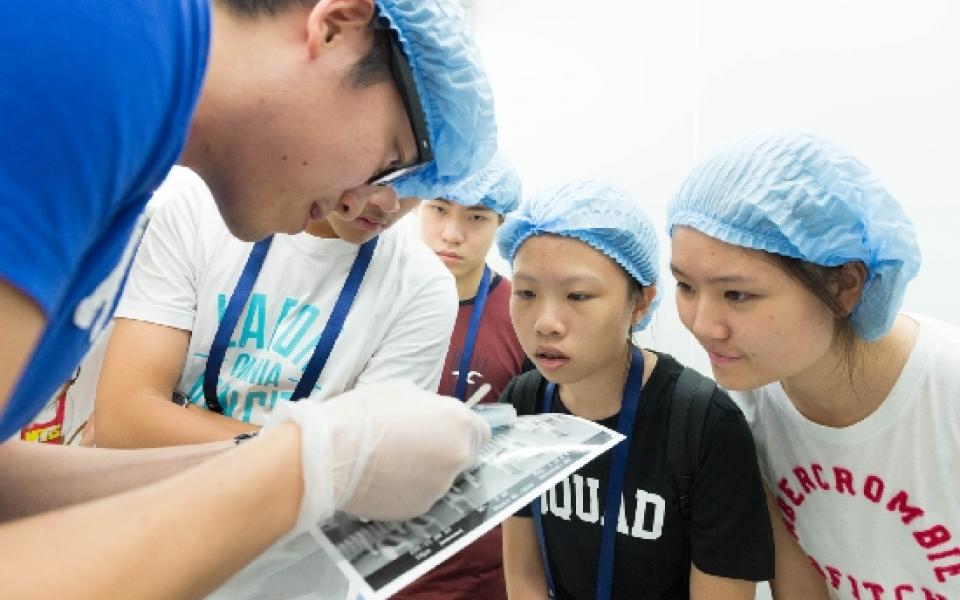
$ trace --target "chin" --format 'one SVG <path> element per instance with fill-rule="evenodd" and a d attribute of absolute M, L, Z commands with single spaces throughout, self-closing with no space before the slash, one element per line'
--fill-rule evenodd
<path fill-rule="evenodd" d="M 229 210 L 225 210 L 221 206 L 221 214 L 228 229 L 232 235 L 244 242 L 256 242 L 270 235 L 270 232 L 266 231 L 261 227 L 255 226 L 239 216 L 231 214 Z"/>
<path fill-rule="evenodd" d="M 739 375 L 728 373 L 719 372 L 713 368 L 713 376 L 718 385 L 729 391 L 739 391 L 744 392 L 759 388 L 773 381 L 760 378 L 753 375 Z"/>

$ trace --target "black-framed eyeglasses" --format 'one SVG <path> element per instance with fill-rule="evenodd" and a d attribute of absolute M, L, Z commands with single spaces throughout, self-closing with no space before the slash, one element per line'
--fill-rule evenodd
<path fill-rule="evenodd" d="M 368 185 L 381 186 L 388 185 L 399 177 L 415 172 L 431 161 L 434 156 L 430 142 L 425 116 L 409 62 L 399 43 L 396 32 L 381 18 L 380 26 L 385 28 L 389 42 L 390 66 L 393 77 L 411 126 L 417 150 L 417 156 L 414 162 L 404 165 L 392 166 L 376 174 L 368 181 Z"/>

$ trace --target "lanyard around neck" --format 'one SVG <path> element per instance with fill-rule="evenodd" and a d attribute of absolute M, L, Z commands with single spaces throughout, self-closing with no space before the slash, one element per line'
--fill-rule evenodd
<path fill-rule="evenodd" d="M 482 275 L 474 301 L 470 320 L 459 365 L 458 378 L 455 390 L 455 396 L 463 402 L 466 398 L 466 390 L 469 377 L 470 368 L 482 315 L 488 295 L 491 281 L 491 270 L 485 264 Z"/>
<path fill-rule="evenodd" d="M 624 387 L 617 429 L 626 438 L 614 447 L 609 475 L 603 515 L 604 524 L 601 533 L 601 545 L 599 553 L 596 600 L 607 600 L 611 597 L 612 589 L 616 533 L 618 525 L 621 500 L 636 416 L 642 393 L 642 380 L 644 365 L 642 351 L 632 346 L 631 362 L 628 376 Z M 531 505 L 538 542 L 543 562 L 549 597 L 556 598 L 555 587 L 549 565 L 542 522 L 541 501 L 538 497 Z M 555 391 L 555 384 L 549 382 L 543 398 L 541 412 L 551 412 Z"/>
<path fill-rule="evenodd" d="M 212 411 L 223 414 L 224 410 L 217 396 L 217 383 L 228 343 L 250 294 L 273 238 L 272 236 L 255 244 L 248 258 L 216 332 L 205 368 L 203 388 L 206 405 Z M 342 330 L 345 320 L 354 301 L 379 239 L 375 237 L 361 246 L 350 270 L 310 359 L 290 399 L 297 400 L 309 396 Z"/>

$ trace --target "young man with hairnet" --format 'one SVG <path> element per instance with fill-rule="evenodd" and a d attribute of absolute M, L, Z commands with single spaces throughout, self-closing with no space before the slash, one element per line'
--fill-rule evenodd
<path fill-rule="evenodd" d="M 455 4 L 447 1 L 355 0 L 290 1 L 186 0 L 101 4 L 14 0 L 0 4 L 0 53 L 18 58 L 0 62 L 0 76 L 7 84 L 0 98 L 0 184 L 5 235 L 0 243 L 0 320 L 8 336 L 0 352 L 0 436 L 7 438 L 27 422 L 71 371 L 109 318 L 136 244 L 143 205 L 178 158 L 205 178 L 232 233 L 251 241 L 276 232 L 294 233 L 333 210 L 350 219 L 360 212 L 375 184 L 391 180 L 401 195 L 432 195 L 486 162 L 495 144 L 491 94 Z M 424 511 L 472 459 L 490 432 L 483 421 L 454 401 L 397 384 L 355 391 L 321 405 L 295 404 L 273 415 L 260 436 L 234 449 L 231 444 L 119 453 L 100 449 L 67 449 L 15 442 L 0 445 L 0 566 L 4 597 L 47 597 L 69 589 L 73 597 L 179 598 L 203 596 L 285 533 L 306 530 L 338 509 L 373 518 L 400 518 Z M 439 419 L 447 425 L 440 432 L 428 427 Z"/>
<path fill-rule="evenodd" d="M 446 191 L 443 197 L 426 202 L 420 209 L 421 232 L 424 242 L 444 263 L 456 279 L 459 304 L 456 321 L 439 388 L 440 393 L 464 400 L 485 383 L 492 386 L 485 400 L 495 402 L 511 379 L 533 365 L 526 360 L 509 318 L 510 281 L 492 271 L 485 262 L 497 230 L 506 215 L 519 204 L 522 190 L 519 176 L 504 155 L 498 152 L 483 170 Z M 404 600 L 465 600 L 482 596 L 488 600 L 507 599 L 503 572 L 501 530 L 497 527 L 398 594 L 397 598 Z"/>
<path fill-rule="evenodd" d="M 94 352 L 83 362 L 79 384 L 96 392 L 95 440 L 98 447 L 143 448 L 224 440 L 259 429 L 277 406 L 290 402 L 321 402 L 358 387 L 401 378 L 424 390 L 436 391 L 456 314 L 454 279 L 410 227 L 392 227 L 421 201 L 416 198 L 397 198 L 388 188 L 379 188 L 357 218 L 350 222 L 333 213 L 321 220 L 311 220 L 305 231 L 252 244 L 232 238 L 202 180 L 187 168 L 176 167 L 155 195 L 156 208 L 135 259 L 118 308 L 101 370 Z M 285 598 L 311 593 L 327 598 L 343 598 L 348 582 L 307 533 L 263 555 L 217 591 L 217 596 L 237 600 L 283 591 Z M 250 259 L 265 242 L 269 248 L 248 297 L 233 321 L 222 314 L 238 292 L 238 283 L 250 269 Z M 220 359 L 214 358 L 218 333 L 227 328 L 230 335 Z M 76 397 L 90 412 L 93 398 Z"/>

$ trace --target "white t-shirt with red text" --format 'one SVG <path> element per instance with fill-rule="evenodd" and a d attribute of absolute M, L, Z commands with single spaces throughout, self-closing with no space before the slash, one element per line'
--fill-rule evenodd
<path fill-rule="evenodd" d="M 960 328 L 925 317 L 909 316 L 921 325 L 916 343 L 893 389 L 878 409 L 862 421 L 845 428 L 822 427 L 800 415 L 777 382 L 752 391 L 731 394 L 742 407 L 753 432 L 765 481 L 776 497 L 784 521 L 826 581 L 833 598 L 861 600 L 960 600 Z"/>

